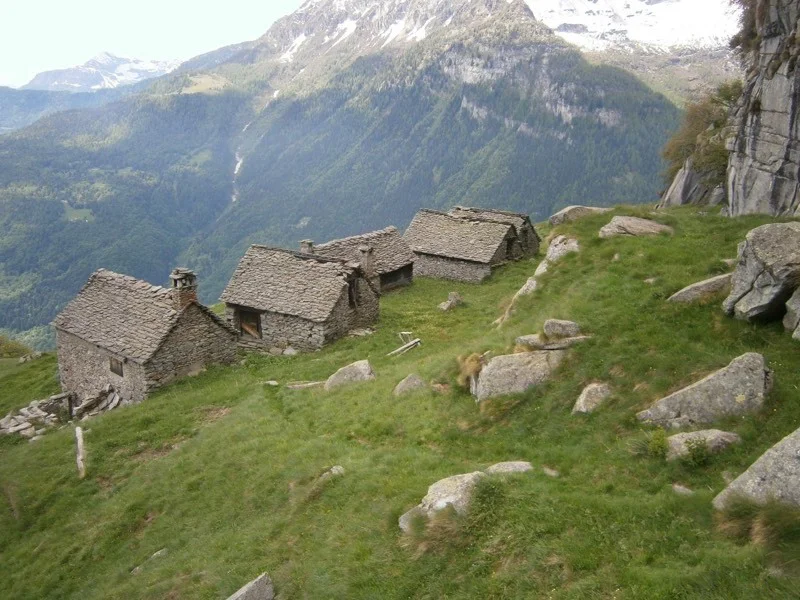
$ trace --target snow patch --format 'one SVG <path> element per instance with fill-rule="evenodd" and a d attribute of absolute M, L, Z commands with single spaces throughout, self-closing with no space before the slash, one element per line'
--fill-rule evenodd
<path fill-rule="evenodd" d="M 383 32 L 382 37 L 384 36 L 387 38 L 381 47 L 382 48 L 386 46 L 396 39 L 405 29 L 406 21 L 405 19 L 400 19 L 390 26 L 387 30 Z"/>
<path fill-rule="evenodd" d="M 337 25 L 336 32 L 332 39 L 337 40 L 331 45 L 330 50 L 351 36 L 356 30 L 359 22 L 349 19 Z"/>
<path fill-rule="evenodd" d="M 285 53 L 280 57 L 280 62 L 289 63 L 293 60 L 295 55 L 304 42 L 308 39 L 305 33 L 301 33 L 292 43 Z"/>

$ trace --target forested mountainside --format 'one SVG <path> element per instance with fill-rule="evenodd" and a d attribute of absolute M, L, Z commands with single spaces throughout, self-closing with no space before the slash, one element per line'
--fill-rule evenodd
<path fill-rule="evenodd" d="M 100 106 L 119 99 L 128 94 L 137 91 L 129 88 L 109 90 L 102 90 L 91 93 L 75 93 L 38 90 L 21 90 L 0 86 L 0 135 L 16 130 L 31 124 L 43 117 L 54 113 L 66 110 Z"/>
<path fill-rule="evenodd" d="M 415 8 L 418 21 L 434 7 L 443 26 L 415 35 L 413 26 L 378 43 L 368 41 L 398 20 L 398 12 L 367 21 L 378 33 L 343 30 L 336 23 L 347 15 L 325 12 L 324 3 L 310 3 L 277 24 L 259 41 L 203 58 L 204 70 L 181 70 L 150 85 L 146 92 L 97 109 L 57 114 L 0 139 L 0 327 L 19 332 L 47 323 L 100 265 L 160 283 L 178 261 L 198 270 L 204 300 L 215 300 L 247 243 L 254 242 L 294 246 L 299 238 L 325 239 L 392 224 L 403 228 L 420 206 L 445 207 L 455 203 L 488 204 L 527 212 L 540 219 L 559 207 L 589 199 L 598 204 L 652 202 L 660 188 L 660 147 L 677 124 L 679 112 L 671 103 L 622 70 L 588 64 L 580 54 L 537 21 L 523 1 L 462 0 L 444 5 L 424 1 L 390 7 L 395 11 Z"/>

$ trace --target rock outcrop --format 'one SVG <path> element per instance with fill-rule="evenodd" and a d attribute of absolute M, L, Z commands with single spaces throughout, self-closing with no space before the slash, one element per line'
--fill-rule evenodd
<path fill-rule="evenodd" d="M 633 237 L 652 235 L 657 235 L 663 233 L 673 234 L 673 229 L 670 227 L 651 220 L 628 216 L 615 216 L 609 223 L 600 229 L 599 234 L 599 238 L 608 238 L 618 236 L 635 236 Z"/>
<path fill-rule="evenodd" d="M 726 313 L 748 321 L 767 319 L 782 316 L 785 310 L 785 304 L 800 283 L 800 222 L 765 224 L 750 231 L 738 249 L 738 262 L 731 280 L 731 293 L 723 303 L 723 309 Z"/>
<path fill-rule="evenodd" d="M 792 333 L 792 338 L 796 340 L 800 340 L 800 288 L 798 288 L 786 303 L 786 313 L 783 320 L 783 324 L 786 329 Z"/>
<path fill-rule="evenodd" d="M 704 173 L 697 171 L 692 164 L 692 160 L 688 159 L 676 175 L 669 187 L 662 197 L 657 207 L 658 209 L 676 206 L 691 205 L 718 205 L 724 203 L 726 199 L 726 193 L 724 187 L 713 187 L 708 184 Z"/>
<path fill-rule="evenodd" d="M 556 338 L 566 338 L 578 336 L 581 332 L 580 326 L 576 323 L 572 321 L 556 319 L 547 319 L 543 325 L 543 332 L 549 339 Z"/>
<path fill-rule="evenodd" d="M 226 600 L 274 600 L 274 587 L 271 579 L 265 572 L 259 577 L 245 585 Z"/>
<path fill-rule="evenodd" d="M 667 460 L 670 461 L 685 457 L 689 455 L 692 444 L 698 444 L 703 445 L 708 453 L 715 454 L 720 452 L 732 444 L 738 443 L 742 440 L 737 434 L 714 429 L 676 434 L 668 437 L 667 440 L 668 445 Z"/>
<path fill-rule="evenodd" d="M 754 412 L 760 409 L 771 386 L 771 372 L 768 370 L 763 356 L 756 353 L 747 353 L 733 360 L 728 366 L 713 373 L 701 380 L 658 401 L 649 408 L 636 414 L 639 420 L 653 423 L 666 428 L 678 428 L 710 423 L 725 417 L 738 416 Z"/>
<path fill-rule="evenodd" d="M 354 383 L 375 380 L 375 374 L 370 364 L 367 360 L 361 360 L 341 368 L 327 379 L 324 385 L 324 389 L 328 391 L 337 387 Z"/>
<path fill-rule="evenodd" d="M 595 411 L 612 393 L 609 385 L 605 383 L 592 383 L 585 387 L 576 402 L 572 410 L 572 414 L 583 413 L 587 414 Z"/>
<path fill-rule="evenodd" d="M 771 499 L 800 507 L 800 428 L 773 446 L 714 499 L 714 508 L 721 509 L 727 508 L 734 497 L 741 497 L 762 505 Z"/>
<path fill-rule="evenodd" d="M 734 134 L 729 141 L 728 148 L 730 152 L 727 175 L 727 190 L 730 216 L 736 216 L 752 213 L 764 213 L 774 215 L 797 215 L 800 202 L 800 129 L 797 125 L 800 114 L 800 71 L 796 67 L 800 49 L 798 41 L 798 18 L 800 14 L 800 2 L 796 0 L 759 0 L 757 8 L 753 7 L 758 46 L 744 56 L 748 68 L 743 95 L 733 111 L 731 121 Z"/>
<path fill-rule="evenodd" d="M 584 217 L 595 214 L 604 213 L 612 210 L 611 208 L 593 207 L 578 205 L 572 205 L 564 208 L 552 215 L 549 219 L 550 225 L 555 226 L 565 223 L 572 222 Z"/>
<path fill-rule="evenodd" d="M 579 240 L 562 235 L 557 236 L 551 241 L 547 251 L 545 260 L 552 264 L 557 262 L 567 255 L 567 254 L 579 252 L 580 249 Z"/>
<path fill-rule="evenodd" d="M 680 290 L 668 298 L 668 302 L 683 303 L 690 303 L 702 300 L 729 288 L 731 283 L 732 274 L 728 273 L 710 278 L 690 285 Z"/>
<path fill-rule="evenodd" d="M 476 401 L 480 402 L 493 397 L 511 394 L 521 393 L 534 386 L 544 383 L 561 362 L 565 355 L 564 351 L 558 350 L 548 351 L 526 352 L 515 354 L 498 356 L 491 359 L 485 367 L 481 370 L 475 391 Z"/>

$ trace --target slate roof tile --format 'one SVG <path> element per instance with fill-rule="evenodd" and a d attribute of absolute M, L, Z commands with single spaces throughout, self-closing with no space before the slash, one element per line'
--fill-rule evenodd
<path fill-rule="evenodd" d="M 403 237 L 414 252 L 470 261 L 486 264 L 490 264 L 499 247 L 510 233 L 517 235 L 513 225 L 482 219 L 470 219 L 452 216 L 442 212 L 422 208 L 415 216 Z"/>
<path fill-rule="evenodd" d="M 375 274 L 380 275 L 400 269 L 414 262 L 414 255 L 409 246 L 399 233 L 396 227 L 391 226 L 384 229 L 363 234 L 330 241 L 314 246 L 314 254 L 325 257 L 358 262 L 362 258 L 358 247 L 367 246 L 373 248 L 373 267 Z"/>
<path fill-rule="evenodd" d="M 221 297 L 223 302 L 259 310 L 296 316 L 316 322 L 324 322 L 331 314 L 350 278 L 358 271 L 358 266 L 353 263 L 259 245 L 251 245 L 240 261 Z"/>

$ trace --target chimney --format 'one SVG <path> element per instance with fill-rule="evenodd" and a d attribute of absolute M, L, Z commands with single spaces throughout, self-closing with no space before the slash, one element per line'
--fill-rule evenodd
<path fill-rule="evenodd" d="M 184 268 L 175 268 L 172 272 L 170 276 L 172 287 L 172 291 L 174 306 L 177 311 L 181 310 L 189 304 L 197 301 L 197 282 L 195 273 L 191 270 Z"/>
<path fill-rule="evenodd" d="M 362 270 L 367 278 L 370 279 L 374 276 L 374 263 L 373 248 L 369 246 L 363 245 L 358 248 L 360 256 L 360 265 Z"/>
<path fill-rule="evenodd" d="M 312 240 L 306 240 L 300 241 L 300 254 L 314 254 L 314 245 Z"/>

